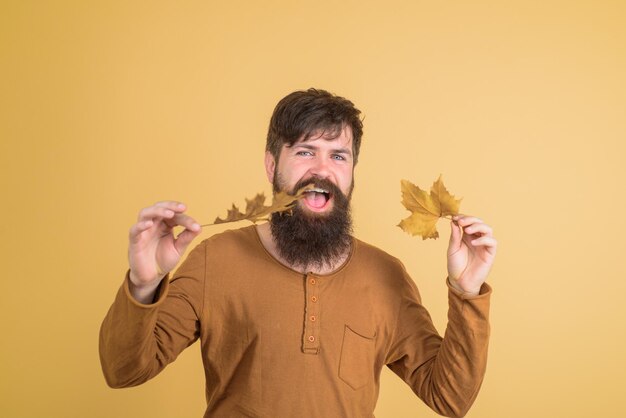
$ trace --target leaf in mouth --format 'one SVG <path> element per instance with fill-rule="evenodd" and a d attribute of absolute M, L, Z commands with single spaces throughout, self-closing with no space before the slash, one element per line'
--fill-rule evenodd
<path fill-rule="evenodd" d="M 311 190 L 310 186 L 299 189 L 294 196 L 282 191 L 274 194 L 271 205 L 265 206 L 265 197 L 264 193 L 259 193 L 251 199 L 245 199 L 246 203 L 246 209 L 244 213 L 234 204 L 227 210 L 227 214 L 225 218 L 216 217 L 213 223 L 205 224 L 201 226 L 208 226 L 212 225 L 246 220 L 256 224 L 258 222 L 268 220 L 272 213 L 290 211 L 293 207 L 294 202 L 303 197 L 305 193 Z"/>

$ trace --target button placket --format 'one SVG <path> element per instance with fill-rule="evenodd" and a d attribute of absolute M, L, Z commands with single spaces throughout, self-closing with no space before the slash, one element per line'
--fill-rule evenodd
<path fill-rule="evenodd" d="M 305 301 L 306 299 L 304 322 L 302 350 L 305 354 L 317 354 L 320 348 L 319 335 L 319 314 L 320 310 L 319 295 L 319 289 L 320 279 L 309 273 L 305 278 Z"/>

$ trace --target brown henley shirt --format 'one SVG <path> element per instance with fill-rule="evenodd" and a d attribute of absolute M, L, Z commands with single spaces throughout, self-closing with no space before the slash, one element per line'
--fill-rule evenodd
<path fill-rule="evenodd" d="M 426 309 L 422 306 L 417 288 L 399 260 L 355 238 L 348 259 L 340 269 L 329 275 L 302 274 L 285 267 L 265 251 L 254 226 L 214 235 L 197 246 L 170 280 L 164 280 L 152 305 L 137 303 L 129 293 L 127 277 L 101 326 L 100 355 L 105 378 L 111 387 L 127 387 L 141 384 L 156 375 L 184 349 L 199 338 L 206 379 L 207 417 L 372 417 L 378 395 L 381 369 L 386 365 L 409 385 L 418 396 L 435 411 L 445 416 L 463 416 L 475 399 L 485 372 L 489 334 L 488 318 L 490 287 L 485 284 L 477 297 L 464 297 L 449 287 L 448 325 L 443 339 L 439 336 Z"/>

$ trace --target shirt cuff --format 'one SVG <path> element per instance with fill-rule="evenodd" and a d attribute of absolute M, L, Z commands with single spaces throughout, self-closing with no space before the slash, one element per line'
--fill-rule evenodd
<path fill-rule="evenodd" d="M 466 293 L 460 291 L 453 287 L 450 283 L 449 276 L 446 281 L 448 288 L 450 293 L 464 300 L 469 300 L 483 298 L 488 297 L 492 292 L 491 286 L 486 283 L 483 283 L 479 291 L 479 295 L 470 295 Z"/>
<path fill-rule="evenodd" d="M 142 308 L 153 308 L 159 306 L 163 301 L 167 295 L 169 290 L 169 274 L 164 277 L 159 284 L 156 290 L 153 302 L 149 304 L 145 304 L 137 301 L 131 294 L 129 285 L 130 281 L 130 268 L 126 274 L 124 281 L 122 285 L 123 291 L 130 302 L 136 306 Z"/>

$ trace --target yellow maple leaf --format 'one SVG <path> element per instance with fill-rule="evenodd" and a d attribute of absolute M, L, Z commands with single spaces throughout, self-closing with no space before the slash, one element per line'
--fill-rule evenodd
<path fill-rule="evenodd" d="M 441 217 L 447 217 L 455 215 L 459 213 L 461 199 L 457 199 L 446 189 L 440 176 L 431 187 L 430 193 L 428 193 L 412 183 L 406 180 L 401 180 L 402 203 L 408 210 L 412 212 L 410 216 L 402 220 L 398 225 L 404 231 L 413 235 L 420 235 L 424 239 L 434 239 L 438 238 L 439 234 L 436 228 L 437 221 Z"/>
<path fill-rule="evenodd" d="M 291 195 L 285 192 L 279 192 L 274 195 L 272 203 L 269 207 L 264 205 L 266 197 L 263 193 L 259 193 L 252 199 L 245 199 L 246 203 L 246 208 L 245 212 L 241 212 L 237 206 L 233 204 L 231 209 L 227 210 L 227 216 L 224 218 L 216 217 L 213 223 L 200 225 L 207 226 L 224 223 L 235 222 L 243 220 L 247 220 L 255 224 L 260 221 L 268 220 L 272 213 L 288 211 L 292 209 L 294 202 L 301 198 L 306 190 L 306 188 L 301 188 L 295 195 Z"/>

